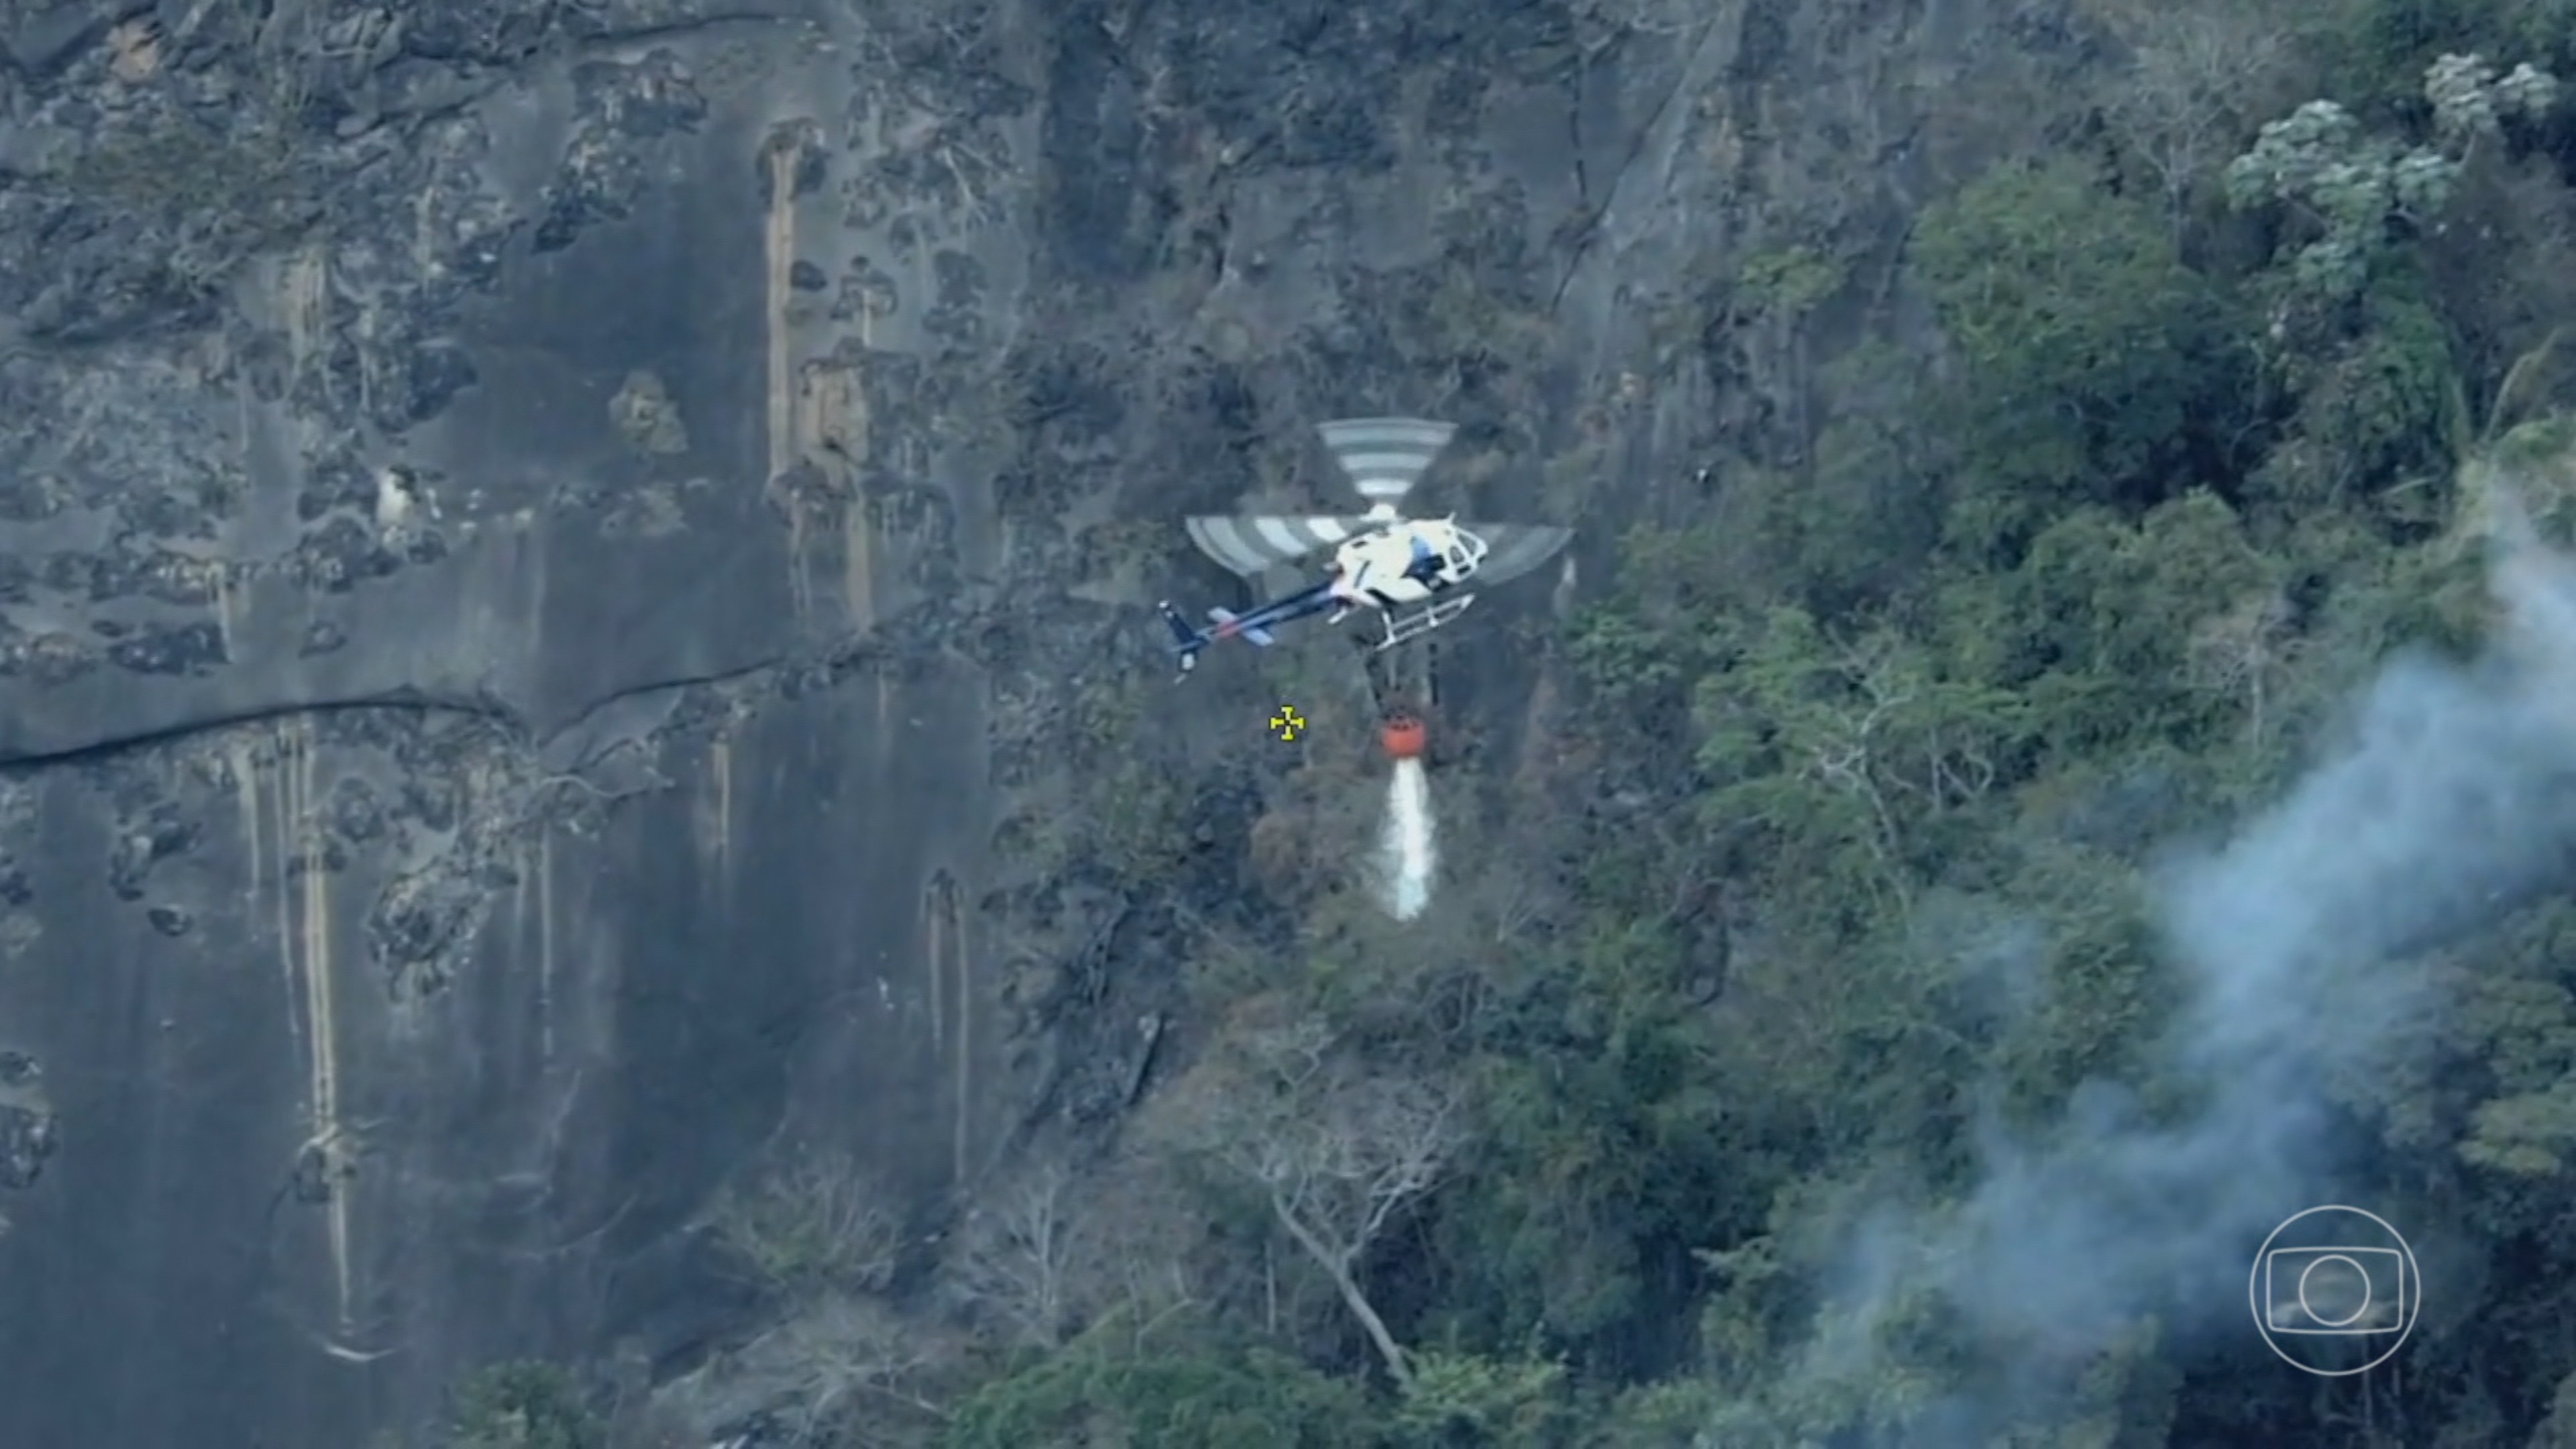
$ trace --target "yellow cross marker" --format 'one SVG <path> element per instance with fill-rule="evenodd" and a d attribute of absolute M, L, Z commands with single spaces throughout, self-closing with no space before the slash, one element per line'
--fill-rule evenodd
<path fill-rule="evenodd" d="M 1280 712 L 1271 717 L 1269 722 L 1272 732 L 1284 741 L 1293 741 L 1305 727 L 1306 721 L 1291 707 L 1283 707 Z"/>

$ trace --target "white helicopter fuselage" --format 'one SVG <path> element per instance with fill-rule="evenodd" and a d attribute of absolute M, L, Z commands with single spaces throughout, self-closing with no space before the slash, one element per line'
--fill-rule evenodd
<path fill-rule="evenodd" d="M 1486 542 L 1447 520 L 1390 520 L 1382 528 L 1343 543 L 1336 552 L 1332 593 L 1346 608 L 1363 605 L 1383 609 L 1419 603 L 1471 579 L 1487 552 Z"/>

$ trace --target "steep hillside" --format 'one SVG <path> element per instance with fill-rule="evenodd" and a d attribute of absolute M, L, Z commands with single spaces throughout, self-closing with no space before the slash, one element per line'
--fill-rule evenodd
<path fill-rule="evenodd" d="M 1796 144 L 1743 161 L 1747 125 L 1800 129 L 1770 68 L 1796 39 L 1768 12 L 1650 26 L 1559 5 L 1217 8 L 949 5 L 695 10 L 685 4 L 164 7 L 114 1 L 21 13 L 8 38 L 6 557 L 0 561 L 8 917 L 0 1037 L 14 1054 L 1 1356 L 12 1442 L 338 1442 L 431 1412 L 460 1368 L 511 1352 L 582 1358 L 621 1338 L 685 1357 L 743 1296 L 691 1230 L 765 1145 L 854 1152 L 926 1231 L 1004 1154 L 1026 1111 L 1122 1091 L 1171 984 L 1121 981 L 1073 1050 L 1023 1047 L 1011 967 L 1069 953 L 1098 930 L 1118 881 L 1046 898 L 1120 787 L 1184 847 L 1241 850 L 1242 807 L 1086 770 L 1090 758 L 1218 751 L 1261 736 L 1240 678 L 1171 704 L 1133 610 L 1184 567 L 1169 520 L 1312 472 L 1306 426 L 1346 411 L 1423 409 L 1469 424 L 1462 477 L 1497 504 L 1567 516 L 1598 488 L 1642 497 L 1724 421 L 1705 372 L 1655 340 Z"/>
<path fill-rule="evenodd" d="M 2537 1328 L 2492 1345 L 2440 1324 L 2426 1382 L 2307 1401 L 2131 1283 L 2026 1373 L 2006 1348 L 2040 1329 L 1885 1245 L 1991 1209 L 1998 1162 L 2116 1086 L 2189 1116 L 2153 1030 L 2192 990 L 2153 944 L 2155 852 L 2278 800 L 2391 647 L 2480 639 L 2471 458 L 2537 488 L 2556 435 L 2506 429 L 2560 401 L 2565 116 L 2518 80 L 2424 69 L 2451 48 L 2563 64 L 2545 4 L 2436 16 L 2369 0 L 2316 15 L 1886 0 L 1065 0 L 62 2 L 0 16 L 0 1437 L 14 1445 L 441 1443 L 441 1425 L 590 1400 L 624 1442 L 1035 1442 L 1620 1444 L 2069 1439 L 2533 1432 L 2572 1361 Z M 1311 425 L 1381 411 L 1460 423 L 1426 502 L 1579 527 L 1571 571 L 1499 594 L 1435 650 L 1436 771 L 1451 877 L 1421 926 L 1378 921 L 1346 869 L 1376 796 L 1368 673 L 1329 633 L 1171 688 L 1147 603 L 1230 588 L 1179 536 L 1185 511 L 1337 504 Z M 2434 1054 L 2317 1110 L 2369 1183 L 2465 1214 L 2441 1260 L 2494 1281 L 2548 1279 L 2564 987 L 2530 941 Z M 2300 879 L 2366 902 L 2424 883 L 2546 913 L 2554 827 L 2464 868 Z M 2557 788 L 2554 736 L 2525 717 L 2463 747 L 2532 771 L 2434 776 L 2430 794 Z M 2356 933 L 2355 951 L 2445 946 L 2457 903 Z M 2259 127 L 2317 94 L 2351 103 L 2245 164 Z M 1812 1319 L 1860 1282 L 1866 1353 Z M 2458 1059 L 2486 1086 L 2440 1097 L 2423 1062 Z M 2503 1322 L 2546 1325 L 2560 1299 L 2506 1296 Z M 1263 729 L 1283 701 L 1314 724 L 1293 747 Z M 2267 1191 L 2347 1182 L 2304 1159 Z"/>

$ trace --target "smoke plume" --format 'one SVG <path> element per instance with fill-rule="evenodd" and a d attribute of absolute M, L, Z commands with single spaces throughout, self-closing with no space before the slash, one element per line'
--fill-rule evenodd
<path fill-rule="evenodd" d="M 2464 666 L 2417 657 L 2389 664 L 2357 702 L 2348 737 L 2223 845 L 2175 861 L 2155 880 L 2158 912 L 2187 1000 L 2161 1049 L 2176 1079 L 2199 1090 L 2189 1108 L 2154 1121 L 2122 1092 L 2098 1083 L 2079 1093 L 2065 1119 L 2040 1142 L 1989 1130 L 1979 1183 L 1961 1205 L 1937 1216 L 1889 1211 L 1862 1223 L 1844 1256 L 1840 1298 L 1805 1362 L 1808 1376 L 1883 1375 L 1884 1329 L 1931 1297 L 1947 1306 L 1950 1328 L 1997 1360 L 2036 1343 L 2070 1363 L 2111 1346 L 2129 1326 L 2152 1314 L 2170 1339 L 2236 1333 L 2258 1355 L 2244 1285 L 2255 1245 L 2287 1216 L 2339 1198 L 2325 1084 L 2379 1068 L 2400 1021 L 2433 1005 L 2407 956 L 2481 923 L 2576 860 L 2576 566 L 2525 537 L 2501 547 L 2490 577 L 2506 626 L 2486 656 Z M 1910 1444 L 1985 1443 L 2036 1404 L 2042 1385 L 1997 1385 L 1982 1403 L 1947 1402 L 1904 1436 Z"/>

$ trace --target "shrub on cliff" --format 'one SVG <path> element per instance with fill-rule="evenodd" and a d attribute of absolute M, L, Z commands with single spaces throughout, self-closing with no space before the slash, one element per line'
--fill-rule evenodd
<path fill-rule="evenodd" d="M 587 1409 L 571 1376 L 558 1367 L 538 1362 L 515 1362 L 490 1366 L 469 1376 L 458 1388 L 448 1449 L 600 1449 L 604 1441 L 600 1421 Z"/>

